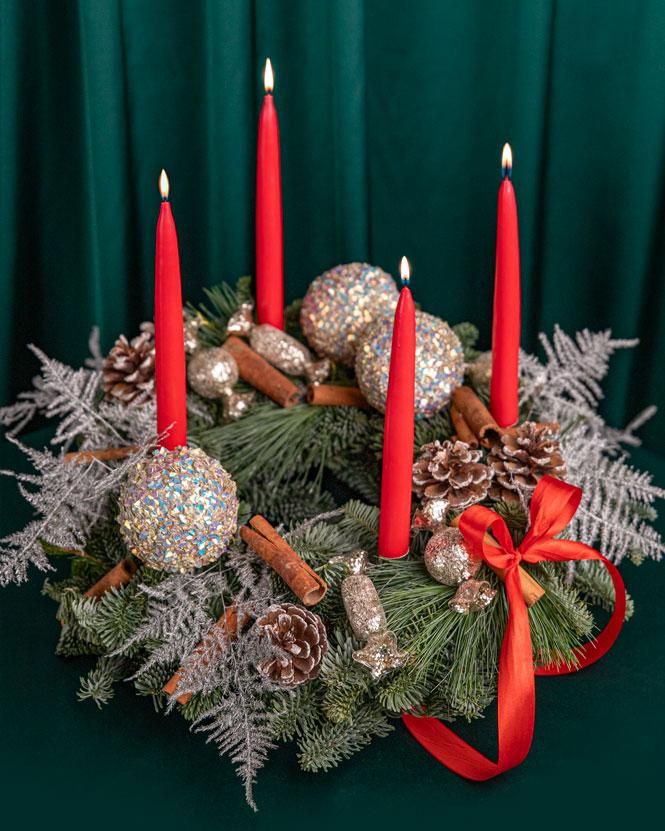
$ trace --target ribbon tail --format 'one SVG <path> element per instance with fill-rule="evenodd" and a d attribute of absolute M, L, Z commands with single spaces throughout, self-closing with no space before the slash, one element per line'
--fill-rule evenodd
<path fill-rule="evenodd" d="M 528 753 L 532 741 L 535 713 L 535 694 L 531 642 L 527 610 L 522 595 L 517 565 L 510 567 L 506 575 L 506 590 L 510 607 L 510 613 L 500 658 L 498 690 L 498 723 L 499 745 L 498 762 L 493 762 L 460 738 L 450 729 L 434 718 L 403 715 L 404 724 L 420 744 L 442 763 L 461 776 L 477 781 L 484 781 L 520 764 Z"/>
<path fill-rule="evenodd" d="M 626 594 L 624 582 L 617 568 L 607 559 L 598 553 L 590 549 L 592 553 L 578 559 L 596 559 L 603 562 L 610 574 L 615 590 L 615 608 L 610 620 L 595 640 L 575 650 L 575 654 L 579 664 L 574 666 L 550 664 L 536 670 L 536 675 L 559 675 L 572 673 L 590 665 L 606 654 L 614 643 L 624 622 L 626 606 Z"/>

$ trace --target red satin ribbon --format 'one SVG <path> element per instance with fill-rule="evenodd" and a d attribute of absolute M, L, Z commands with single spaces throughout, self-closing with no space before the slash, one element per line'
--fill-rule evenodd
<path fill-rule="evenodd" d="M 615 610 L 607 626 L 596 639 L 575 651 L 578 662 L 576 667 L 545 666 L 534 671 L 538 675 L 556 675 L 572 672 L 592 664 L 609 650 L 621 629 L 625 613 L 626 597 L 623 581 L 614 565 L 589 546 L 582 543 L 552 538 L 565 528 L 576 512 L 582 496 L 581 489 L 545 475 L 534 490 L 531 505 L 531 527 L 521 545 L 515 548 L 504 520 L 488 508 L 476 506 L 467 509 L 460 518 L 459 529 L 473 549 L 488 564 L 506 570 L 505 583 L 510 612 L 500 657 L 498 687 L 498 761 L 493 763 L 435 718 L 404 715 L 403 719 L 411 734 L 438 760 L 460 775 L 476 781 L 487 780 L 520 764 L 527 755 L 532 741 L 535 713 L 535 692 L 532 648 L 527 610 L 522 594 L 518 566 L 519 562 L 536 563 L 543 560 L 559 561 L 592 559 L 602 561 L 610 573 L 616 593 Z M 499 548 L 484 542 L 485 533 L 491 528 L 499 544 Z"/>

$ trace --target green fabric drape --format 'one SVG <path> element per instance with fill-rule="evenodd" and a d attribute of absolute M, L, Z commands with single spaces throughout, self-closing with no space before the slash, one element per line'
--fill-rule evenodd
<path fill-rule="evenodd" d="M 287 299 L 301 295 L 316 273 L 339 262 L 365 258 L 395 272 L 402 252 L 413 260 L 415 297 L 424 307 L 454 322 L 471 318 L 481 326 L 485 345 L 489 344 L 500 147 L 509 139 L 514 151 L 523 266 L 523 344 L 533 349 L 538 330 L 611 327 L 618 337 L 641 336 L 642 344 L 634 354 L 618 357 L 606 409 L 617 424 L 650 401 L 665 403 L 657 372 L 665 353 L 662 328 L 665 200 L 665 5 L 657 0 L 505 0 L 498 2 L 354 0 L 1 0 L 0 113 L 0 241 L 2 400 L 26 386 L 32 369 L 23 344 L 32 340 L 63 360 L 81 361 L 91 324 L 100 323 L 105 348 L 121 330 L 130 335 L 151 312 L 158 173 L 164 166 L 170 175 L 186 296 L 197 300 L 201 286 L 253 272 L 254 165 L 263 62 L 269 54 L 276 70 L 276 97 L 281 133 Z M 653 447 L 665 452 L 655 423 L 645 433 Z"/>

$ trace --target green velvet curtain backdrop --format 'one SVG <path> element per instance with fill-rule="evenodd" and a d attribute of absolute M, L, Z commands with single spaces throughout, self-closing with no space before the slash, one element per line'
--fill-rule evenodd
<path fill-rule="evenodd" d="M 651 400 L 665 404 L 658 363 L 664 359 L 663 296 L 665 196 L 665 4 L 660 0 L 409 0 L 1 0 L 0 121 L 0 240 L 2 400 L 27 385 L 31 369 L 23 345 L 31 340 L 62 360 L 81 361 L 91 324 L 100 323 L 105 348 L 121 330 L 130 335 L 151 311 L 155 228 L 159 207 L 157 180 L 161 167 L 167 168 L 180 243 L 184 295 L 196 301 L 203 286 L 252 272 L 256 133 L 265 57 L 273 59 L 281 134 L 287 300 L 302 294 L 314 276 L 335 263 L 366 259 L 396 273 L 402 252 L 413 261 L 415 298 L 426 308 L 454 322 L 468 318 L 481 325 L 484 345 L 489 345 L 497 195 L 502 144 L 509 139 L 514 151 L 523 269 L 523 344 L 533 349 L 538 330 L 612 327 L 617 337 L 641 336 L 641 349 L 620 359 L 608 397 L 608 413 L 618 424 Z M 645 431 L 653 447 L 665 452 L 655 424 Z"/>

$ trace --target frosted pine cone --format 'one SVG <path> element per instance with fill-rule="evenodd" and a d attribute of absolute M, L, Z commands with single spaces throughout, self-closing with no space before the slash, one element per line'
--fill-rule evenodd
<path fill-rule="evenodd" d="M 321 669 L 321 661 L 328 649 L 328 643 L 325 627 L 320 617 L 307 609 L 287 602 L 271 606 L 262 617 L 255 622 L 260 629 L 262 637 L 266 637 L 271 645 L 275 647 L 275 656 L 263 661 L 257 669 L 271 680 L 285 687 L 292 688 L 317 677 Z"/>
<path fill-rule="evenodd" d="M 488 464 L 494 469 L 495 481 L 490 493 L 491 498 L 514 501 L 520 492 L 530 494 L 535 488 L 539 480 L 546 474 L 562 480 L 566 475 L 566 469 L 559 442 L 550 425 L 531 422 L 525 422 L 514 431 L 503 435 L 500 442 L 493 446 L 488 457 Z"/>
<path fill-rule="evenodd" d="M 141 326 L 141 334 L 129 341 L 123 334 L 116 341 L 108 356 L 104 359 L 102 377 L 106 401 L 117 399 L 127 404 L 143 405 L 155 396 L 155 356 L 154 327 L 152 323 L 144 322 Z"/>
<path fill-rule="evenodd" d="M 445 440 L 442 444 L 438 441 L 422 446 L 420 458 L 413 465 L 413 489 L 416 494 L 426 500 L 445 500 L 450 509 L 461 510 L 484 499 L 491 483 L 492 471 L 488 466 L 479 461 L 482 455 L 482 450 L 472 448 L 466 442 Z"/>

